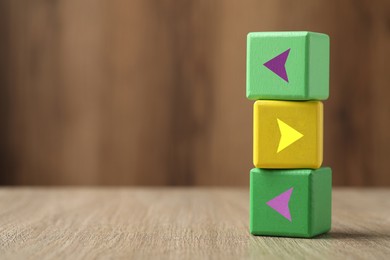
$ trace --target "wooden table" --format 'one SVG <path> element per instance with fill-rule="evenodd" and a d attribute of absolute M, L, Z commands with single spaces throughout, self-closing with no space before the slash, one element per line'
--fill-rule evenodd
<path fill-rule="evenodd" d="M 267 237 L 254 237 L 248 233 L 248 189 L 213 188 L 0 188 L 0 258 L 37 259 L 133 258 L 175 258 L 179 259 L 230 258 L 236 259 L 273 257 L 280 258 L 341 258 L 390 259 L 390 189 L 334 189 L 333 198 L 333 228 L 331 232 L 313 239 L 302 239 Z"/>

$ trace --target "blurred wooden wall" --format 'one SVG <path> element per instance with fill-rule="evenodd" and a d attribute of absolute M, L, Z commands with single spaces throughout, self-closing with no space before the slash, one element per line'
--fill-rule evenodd
<path fill-rule="evenodd" d="M 271 0 L 267 1 L 153 0 L 1 0 L 0 5 L 0 123 L 0 184 L 43 185 L 52 184 L 115 185 L 248 185 L 248 172 L 252 165 L 252 102 L 245 98 L 245 62 L 246 34 L 251 31 L 294 30 L 307 30 L 325 32 L 331 36 L 331 98 L 325 102 L 325 164 L 333 167 L 335 185 L 390 185 L 390 80 L 389 73 L 390 47 L 390 0 L 378 0 Z"/>

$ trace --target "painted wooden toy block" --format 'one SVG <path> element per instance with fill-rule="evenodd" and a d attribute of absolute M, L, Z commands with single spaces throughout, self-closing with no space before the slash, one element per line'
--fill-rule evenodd
<path fill-rule="evenodd" d="M 246 94 L 248 99 L 255 100 L 263 99 L 282 100 L 324 100 L 328 98 L 329 94 L 329 35 L 310 32 L 254 32 L 247 35 L 247 79 Z"/>
<path fill-rule="evenodd" d="M 253 164 L 257 168 L 311 168 L 315 169 L 321 167 L 323 156 L 323 104 L 319 101 L 308 101 L 304 102 L 292 101 L 282 101 L 261 100 L 254 102 L 253 160 Z"/>
<path fill-rule="evenodd" d="M 312 237 L 329 231 L 331 227 L 331 191 L 332 173 L 330 168 L 326 167 L 315 170 L 306 169 L 271 170 L 254 168 L 250 173 L 250 233 L 256 235 L 299 237 Z"/>

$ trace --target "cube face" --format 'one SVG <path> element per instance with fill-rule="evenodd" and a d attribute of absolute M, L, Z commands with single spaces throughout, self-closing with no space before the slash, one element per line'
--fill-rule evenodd
<path fill-rule="evenodd" d="M 247 97 L 252 100 L 264 99 L 281 100 L 324 100 L 328 98 L 329 94 L 329 37 L 324 34 L 308 32 L 265 32 L 263 33 L 249 33 L 247 39 Z"/>
<path fill-rule="evenodd" d="M 255 102 L 254 107 L 253 163 L 256 168 L 311 168 L 315 169 L 321 166 L 323 158 L 323 104 L 319 101 L 298 102 L 296 101 L 280 101 L 260 100 Z"/>
<path fill-rule="evenodd" d="M 250 175 L 250 233 L 256 235 L 284 236 L 301 237 L 311 237 L 329 231 L 331 227 L 331 168 L 321 168 L 316 170 L 304 169 L 274 170 L 258 169 L 256 168 L 251 170 Z"/>

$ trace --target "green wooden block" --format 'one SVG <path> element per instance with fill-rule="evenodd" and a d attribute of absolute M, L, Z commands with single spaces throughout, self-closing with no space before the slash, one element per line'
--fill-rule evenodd
<path fill-rule="evenodd" d="M 332 174 L 331 169 L 327 167 L 314 170 L 308 169 L 270 170 L 255 168 L 250 171 L 250 233 L 256 235 L 299 237 L 312 237 L 329 231 L 331 227 L 331 206 Z"/>
<path fill-rule="evenodd" d="M 329 36 L 325 34 L 309 32 L 254 32 L 247 35 L 247 77 L 246 94 L 248 99 L 255 100 L 263 99 L 282 100 L 326 100 L 329 96 Z"/>

